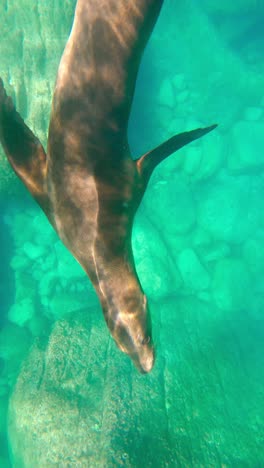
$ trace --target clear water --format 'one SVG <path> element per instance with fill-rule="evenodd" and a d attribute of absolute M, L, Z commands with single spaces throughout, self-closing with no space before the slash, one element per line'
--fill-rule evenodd
<path fill-rule="evenodd" d="M 218 122 L 218 130 L 172 156 L 155 171 L 135 222 L 133 241 L 138 273 L 150 301 L 157 360 L 153 372 L 146 376 L 139 375 L 128 359 L 117 350 L 104 323 L 97 299 L 87 278 L 57 238 L 44 216 L 9 168 L 1 150 L 0 189 L 0 247 L 1 251 L 0 278 L 0 466 L 28 467 L 61 466 L 120 467 L 264 467 L 264 281 L 264 223 L 263 210 L 264 188 L 264 134 L 263 21 L 264 9 L 261 2 L 216 0 L 183 0 L 179 2 L 165 0 L 161 15 L 142 60 L 129 128 L 129 137 L 132 153 L 136 157 L 178 132 Z M 75 2 L 68 0 L 29 1 L 0 0 L 0 73 L 10 94 L 15 97 L 18 110 L 46 145 L 52 91 L 59 60 L 70 30 Z"/>

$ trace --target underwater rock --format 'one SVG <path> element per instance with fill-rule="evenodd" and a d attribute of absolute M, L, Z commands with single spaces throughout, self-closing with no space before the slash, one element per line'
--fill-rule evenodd
<path fill-rule="evenodd" d="M 107 349 L 108 337 L 104 328 L 95 327 L 96 340 L 92 339 L 90 327 L 82 319 L 71 322 L 57 322 L 47 344 L 36 342 L 23 366 L 10 402 L 9 411 L 9 436 L 11 447 L 13 466 L 48 466 L 69 464 L 73 466 L 87 466 L 89 460 L 89 466 L 107 466 L 104 459 L 106 455 L 105 450 L 101 450 L 102 444 L 107 443 L 107 433 L 103 436 L 101 432 L 101 422 L 98 418 L 104 405 L 104 387 L 102 379 L 102 374 L 104 355 Z M 90 316 L 89 323 L 94 322 L 94 318 Z M 100 360 L 100 368 L 96 368 Z"/>
<path fill-rule="evenodd" d="M 202 0 L 202 4 L 205 9 L 214 14 L 221 13 L 233 14 L 237 15 L 238 10 L 240 14 L 246 13 L 247 15 L 250 11 L 254 11 L 256 7 L 256 2 L 251 0 L 238 0 L 235 2 L 230 2 L 230 0 L 221 0 L 221 3 L 217 0 Z"/>
<path fill-rule="evenodd" d="M 39 292 L 40 296 L 50 296 L 54 293 L 55 287 L 58 282 L 58 276 L 56 272 L 56 271 L 51 270 L 41 277 L 39 284 Z"/>
<path fill-rule="evenodd" d="M 143 288 L 149 298 L 156 300 L 161 299 L 174 292 L 181 286 L 181 280 L 178 272 L 174 264 L 172 264 L 168 250 L 157 230 L 145 219 L 144 220 L 142 211 L 140 208 L 133 230 L 133 246 L 136 268 L 138 274 Z"/>
<path fill-rule="evenodd" d="M 208 247 L 212 242 L 212 239 L 209 233 L 198 225 L 196 225 L 192 233 L 191 243 L 194 247 L 194 249 L 204 246 L 204 247 Z"/>
<path fill-rule="evenodd" d="M 230 246 L 226 243 L 220 241 L 202 248 L 198 249 L 199 253 L 200 253 L 202 258 L 205 263 L 209 264 L 226 257 L 230 256 L 231 250 Z"/>
<path fill-rule="evenodd" d="M 75 311 L 80 309 L 86 306 L 90 308 L 92 304 L 96 304 L 97 300 L 95 294 L 88 294 L 82 293 L 75 291 L 71 292 L 62 290 L 61 292 L 57 291 L 54 294 L 47 298 L 47 305 L 44 309 L 44 313 L 49 319 L 56 320 L 61 319 L 70 315 Z"/>
<path fill-rule="evenodd" d="M 42 257 L 38 263 L 36 263 L 37 268 L 35 269 L 34 270 L 33 275 L 38 281 L 39 279 L 38 277 L 40 269 L 43 272 L 48 272 L 53 271 L 57 268 L 56 262 L 56 258 L 55 253 L 51 248 L 48 254 L 46 251 L 46 255 Z M 42 274 L 41 277 L 42 279 Z"/>
<path fill-rule="evenodd" d="M 39 257 L 43 255 L 45 251 L 44 247 L 41 245 L 37 245 L 31 242 L 26 242 L 23 247 L 23 249 L 27 257 L 31 260 L 35 260 Z"/>
<path fill-rule="evenodd" d="M 58 264 L 58 273 L 61 278 L 65 278 L 69 282 L 78 280 L 86 277 L 84 271 L 78 262 L 66 248 L 59 239 L 55 244 L 55 248 Z"/>
<path fill-rule="evenodd" d="M 0 396 L 0 434 L 5 432 L 6 428 L 6 421 L 7 411 L 6 402 L 6 398 L 3 398 L 1 394 Z M 0 464 L 1 468 L 2 468 L 3 465 L 1 465 L 1 461 L 0 459 Z M 1 385 L 0 383 L 0 387 L 1 389 Z"/>
<path fill-rule="evenodd" d="M 254 237 L 250 239 L 244 244 L 243 249 L 243 258 L 248 267 L 253 279 L 254 291 L 254 297 L 255 293 L 259 293 L 263 298 L 264 294 L 264 283 L 263 279 L 264 275 L 264 252 L 263 248 L 264 242 L 264 233 L 260 230 Z"/>
<path fill-rule="evenodd" d="M 166 234 L 170 236 L 177 234 L 184 234 L 191 230 L 195 223 L 196 219 L 196 212 L 191 190 L 184 176 L 172 173 L 169 182 L 166 180 L 157 181 L 145 195 L 143 201 L 148 217 L 156 227 L 158 231 L 163 229 L 163 226 L 166 227 Z"/>
<path fill-rule="evenodd" d="M 5 195 L 11 195 L 19 193 L 21 190 L 21 185 L 18 180 L 15 173 L 12 170 L 6 158 L 2 149 L 2 147 L 0 147 L 0 170 L 1 168 L 0 177 L 0 194 Z"/>
<path fill-rule="evenodd" d="M 204 229 L 214 238 L 225 242 L 237 244 L 246 240 L 250 235 L 256 231 L 262 219 L 262 209 L 260 205 L 260 201 L 264 195 L 263 185 L 261 179 L 253 178 L 249 176 L 231 177 L 226 176 L 214 180 L 213 184 L 207 185 L 201 188 L 197 198 L 198 214 L 198 223 Z"/>
<path fill-rule="evenodd" d="M 27 267 L 28 267 L 30 263 L 30 259 L 24 255 L 22 255 L 19 253 L 12 257 L 12 259 L 10 263 L 11 268 L 16 271 L 19 270 L 23 270 Z"/>
<path fill-rule="evenodd" d="M 141 261 L 137 265 L 137 272 L 145 292 L 149 299 L 160 299 L 167 296 L 170 292 L 169 284 L 171 284 L 171 276 L 167 270 L 166 270 L 156 255 L 152 257 L 147 257 Z"/>
<path fill-rule="evenodd" d="M 182 277 L 185 286 L 192 291 L 198 291 L 203 290 L 208 288 L 210 283 L 210 277 L 208 273 L 204 267 L 201 263 L 195 252 L 191 249 L 185 249 L 179 254 L 177 263 L 179 271 Z"/>
<path fill-rule="evenodd" d="M 43 142 L 46 142 L 50 108 L 51 96 L 54 80 L 61 54 L 69 32 L 75 6 L 74 2 L 59 0 L 55 2 L 45 2 L 37 1 L 33 9 L 27 0 L 22 0 L 15 7 L 12 2 L 0 2 L 1 30 L 0 52 L 1 60 L 1 75 L 7 85 L 8 91 L 12 96 L 16 94 L 16 103 L 19 109 Z M 10 193 L 15 194 L 24 193 L 20 183 L 11 171 L 0 147 L 0 194 Z"/>
<path fill-rule="evenodd" d="M 22 327 L 31 319 L 32 319 L 35 313 L 35 308 L 32 299 L 26 297 L 20 301 L 13 304 L 9 310 L 8 315 L 8 319 L 12 322 Z"/>
<path fill-rule="evenodd" d="M 180 90 L 182 91 L 183 90 L 186 88 L 185 78 L 184 74 L 180 73 L 176 74 L 174 74 L 171 80 L 172 85 L 176 88 L 177 92 Z"/>
<path fill-rule="evenodd" d="M 206 231 L 199 226 L 198 225 L 192 236 L 191 243 L 200 260 L 203 264 L 211 270 L 211 265 L 216 261 L 222 258 L 230 256 L 230 245 L 222 241 L 217 241 L 210 236 L 207 231 Z"/>
<path fill-rule="evenodd" d="M 176 94 L 176 100 L 177 104 L 181 105 L 188 99 L 189 95 L 189 91 L 188 90 L 184 90 Z"/>
<path fill-rule="evenodd" d="M 251 121 L 256 121 L 260 119 L 262 117 L 263 113 L 263 109 L 260 107 L 247 107 L 245 111 L 245 120 Z"/>
<path fill-rule="evenodd" d="M 193 181 L 200 181 L 205 180 L 211 177 L 220 169 L 223 164 L 224 158 L 224 150 L 223 152 L 224 142 L 223 138 L 217 131 L 213 133 L 215 134 L 209 136 L 207 141 L 207 145 L 204 145 L 202 141 L 198 143 L 194 144 L 190 147 L 183 150 L 184 153 L 183 158 L 183 167 L 184 171 L 187 175 L 191 175 Z"/>
<path fill-rule="evenodd" d="M 20 302 L 24 300 L 26 298 L 31 299 L 34 304 L 36 297 L 37 290 L 36 292 L 36 289 L 35 284 L 32 277 L 31 271 L 25 270 L 23 271 L 19 270 L 15 272 L 15 283 L 16 287 L 15 302 Z"/>
<path fill-rule="evenodd" d="M 21 363 L 27 352 L 31 344 L 31 337 L 27 330 L 9 322 L 8 324 L 3 327 L 0 331 L 0 358 L 5 362 L 6 366 L 5 372 L 3 375 L 6 381 L 6 385 L 8 385 L 8 389 L 12 385 L 13 385 L 19 368 Z"/>
<path fill-rule="evenodd" d="M 175 104 L 175 98 L 173 86 L 171 81 L 169 78 L 165 78 L 162 82 L 160 88 L 159 96 L 158 97 L 160 104 L 167 107 L 167 106 L 173 108 Z"/>
<path fill-rule="evenodd" d="M 3 468 L 10 468 L 10 464 L 8 460 L 7 459 L 0 456 L 0 466 Z"/>
<path fill-rule="evenodd" d="M 167 418 L 163 407 L 164 403 L 163 378 L 160 366 L 155 366 L 154 375 L 144 376 L 140 375 L 133 369 L 129 359 L 116 350 L 114 343 L 110 340 L 98 308 L 75 314 L 74 320 L 60 321 L 55 324 L 48 341 L 36 341 L 22 367 L 9 405 L 8 428 L 12 467 L 17 468 L 24 466 L 31 468 L 38 466 L 72 466 L 95 467 L 138 466 L 138 460 L 144 466 L 155 466 L 155 460 L 159 466 L 165 467 L 168 460 L 173 464 L 172 451 L 175 444 L 168 448 L 167 431 Z"/>
<path fill-rule="evenodd" d="M 47 342 L 37 340 L 23 365 L 9 404 L 8 430 L 12 467 L 17 468 L 24 466 L 28 468 L 56 466 L 105 467 L 110 468 L 123 467 L 189 467 L 192 459 L 192 466 L 219 466 L 219 461 L 224 466 L 257 466 L 263 455 L 263 445 L 260 437 L 263 427 L 263 387 L 262 383 L 263 361 L 260 350 L 263 344 L 263 332 L 256 336 L 252 330 L 252 319 L 242 313 L 239 322 L 237 315 L 227 312 L 223 321 L 223 313 L 217 315 L 211 305 L 192 297 L 178 297 L 161 300 L 153 309 L 153 323 L 159 347 L 156 365 L 152 373 L 145 376 L 139 375 L 126 356 L 120 354 L 110 339 L 98 309 L 91 309 L 75 314 L 74 320 L 64 320 L 56 323 Z"/>
<path fill-rule="evenodd" d="M 184 172 L 188 175 L 195 176 L 198 172 L 200 168 L 202 159 L 202 149 L 200 145 L 191 145 L 193 146 L 185 150 L 184 160 L 183 164 Z"/>
<path fill-rule="evenodd" d="M 1 377 L 0 380 L 0 408 L 2 404 L 5 408 L 7 406 L 6 403 L 8 403 L 4 400 L 8 397 L 9 391 L 8 381 L 3 377 Z M 3 425 L 4 423 L 1 418 L 1 407 L 0 409 L 0 428 L 2 423 Z M 1 428 L 0 431 L 1 433 Z M 0 446 L 1 448 L 1 444 Z M 1 467 L 1 463 L 0 465 Z"/>
<path fill-rule="evenodd" d="M 213 297 L 218 308 L 224 311 L 237 311 L 235 312 L 246 310 L 250 303 L 250 297 L 252 293 L 252 286 L 250 274 L 245 264 L 242 260 L 234 258 L 227 258 L 219 261 L 216 265 L 214 272 L 212 284 Z"/>
<path fill-rule="evenodd" d="M 27 208 L 25 202 L 25 206 L 23 205 L 23 210 L 21 210 L 21 205 L 18 205 L 17 210 L 13 209 L 10 216 L 5 220 L 8 226 L 12 235 L 16 249 L 15 252 L 15 256 L 24 257 L 25 261 L 32 264 L 30 257 L 25 253 L 24 247 L 26 244 L 26 250 L 28 254 L 28 248 L 29 250 L 31 245 L 38 247 L 39 244 L 44 253 L 45 250 L 44 245 L 40 240 L 42 237 L 45 238 L 49 235 L 49 230 L 45 234 L 45 226 L 42 231 L 42 225 L 37 226 L 34 222 L 37 209 L 38 208 L 33 206 L 33 210 Z M 49 246 L 53 243 L 49 241 Z"/>
<path fill-rule="evenodd" d="M 35 315 L 31 318 L 27 324 L 27 327 L 30 332 L 33 336 L 34 337 L 39 337 L 45 335 L 49 329 L 50 323 L 44 316 L 39 314 L 40 315 Z"/>
<path fill-rule="evenodd" d="M 263 278 L 264 266 L 264 251 L 263 247 L 264 243 L 264 235 L 263 231 L 258 231 L 254 237 L 249 239 L 245 244 L 243 248 L 243 256 L 252 274 L 261 275 Z"/>
<path fill-rule="evenodd" d="M 213 133 L 215 134 L 208 137 L 207 146 L 201 141 L 199 145 L 201 149 L 201 155 L 200 162 L 199 166 L 193 175 L 193 181 L 203 181 L 211 177 L 216 174 L 223 165 L 225 157 L 225 153 L 224 149 L 225 141 L 224 137 L 217 132 Z M 188 158 L 188 151 L 186 154 L 186 161 Z"/>
<path fill-rule="evenodd" d="M 31 223 L 31 230 L 36 233 L 34 240 L 35 244 L 41 245 L 43 247 L 45 246 L 50 253 L 51 248 L 57 240 L 57 235 L 45 216 L 43 212 L 38 212 L 38 214 L 35 214 Z"/>
<path fill-rule="evenodd" d="M 240 121 L 233 128 L 231 136 L 231 144 L 229 152 L 227 166 L 230 171 L 236 173 L 241 173 L 246 172 L 252 169 L 263 168 L 264 166 L 264 155 L 263 151 L 264 143 L 264 122 L 262 121 L 256 122 Z"/>

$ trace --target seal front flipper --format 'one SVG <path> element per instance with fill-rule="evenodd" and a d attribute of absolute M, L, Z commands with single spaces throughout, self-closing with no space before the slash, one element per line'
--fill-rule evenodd
<path fill-rule="evenodd" d="M 20 115 L 16 110 L 11 97 L 7 96 L 2 80 L 0 78 L 0 141 L 10 163 L 14 170 L 43 209 L 47 213 L 48 199 L 45 186 L 46 172 L 46 154 L 40 142 L 37 138 L 27 126 Z"/>
<path fill-rule="evenodd" d="M 163 143 L 156 148 L 144 154 L 143 156 L 136 160 L 137 168 L 139 173 L 143 178 L 147 185 L 147 183 L 155 167 L 162 161 L 170 155 L 189 143 L 201 137 L 210 132 L 217 127 L 217 123 L 213 125 L 205 128 L 201 128 L 186 132 L 184 132 L 174 136 Z"/>

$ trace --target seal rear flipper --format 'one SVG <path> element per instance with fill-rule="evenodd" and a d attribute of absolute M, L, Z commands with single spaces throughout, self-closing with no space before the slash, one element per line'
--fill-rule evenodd
<path fill-rule="evenodd" d="M 45 210 L 47 203 L 47 198 L 45 186 L 46 170 L 46 154 L 39 140 L 27 126 L 20 115 L 16 110 L 11 97 L 7 96 L 2 80 L 0 78 L 0 141 L 10 163 L 14 170 L 27 187 L 30 192 L 43 208 Z"/>
<path fill-rule="evenodd" d="M 136 161 L 138 171 L 145 181 L 146 185 L 155 167 L 162 161 L 170 155 L 189 143 L 203 136 L 211 131 L 217 127 L 217 123 L 213 125 L 205 128 L 201 128 L 186 132 L 184 132 L 174 136 L 163 143 L 156 148 L 146 153 Z"/>

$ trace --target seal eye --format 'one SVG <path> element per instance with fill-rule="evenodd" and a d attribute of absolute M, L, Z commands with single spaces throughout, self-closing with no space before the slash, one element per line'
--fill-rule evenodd
<path fill-rule="evenodd" d="M 147 337 L 142 340 L 142 345 L 147 345 L 150 341 L 150 336 Z"/>

